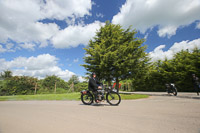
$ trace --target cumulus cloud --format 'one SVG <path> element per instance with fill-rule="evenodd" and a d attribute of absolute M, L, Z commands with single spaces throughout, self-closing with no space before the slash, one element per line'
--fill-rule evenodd
<path fill-rule="evenodd" d="M 35 46 L 37 46 L 35 44 L 27 43 L 23 44 L 20 44 L 20 48 L 21 47 L 25 49 L 28 49 L 33 51 Z"/>
<path fill-rule="evenodd" d="M 5 59 L 0 58 L 0 71 L 3 71 L 8 69 L 12 71 L 13 73 L 13 75 L 24 76 L 22 75 L 28 76 L 32 76 L 41 79 L 45 78 L 48 75 L 55 75 L 65 80 L 66 81 L 68 81 L 72 75 L 74 75 L 76 74 L 68 70 L 63 70 L 59 67 L 58 66 L 58 60 L 56 57 L 49 54 L 43 54 L 41 55 L 36 56 L 38 57 L 33 57 L 33 56 L 28 58 L 26 57 L 18 57 L 10 61 L 6 61 Z"/>
<path fill-rule="evenodd" d="M 65 30 L 61 30 L 51 39 L 52 43 L 55 48 L 67 48 L 76 47 L 81 44 L 86 45 L 87 45 L 90 39 L 95 36 L 95 32 L 99 29 L 101 25 L 103 25 L 104 24 L 98 21 L 95 21 L 94 23 L 86 25 L 80 25 L 70 26 L 64 29 Z"/>
<path fill-rule="evenodd" d="M 6 46 L 7 49 L 9 49 L 13 48 L 14 44 L 12 43 L 7 43 Z"/>
<path fill-rule="evenodd" d="M 131 25 L 138 30 L 144 34 L 147 30 L 152 28 L 156 26 L 159 28 L 158 33 L 159 36 L 162 37 L 168 36 L 169 37 L 176 34 L 176 30 L 180 27 L 186 26 L 197 20 L 200 20 L 200 1 L 198 0 L 169 0 L 165 1 L 161 0 L 127 0 L 126 2 L 121 8 L 119 13 L 113 17 L 112 22 L 112 23 L 116 24 L 120 24 L 124 26 L 124 28 L 126 28 Z"/>
<path fill-rule="evenodd" d="M 18 1 L 14 0 L 1 0 L 0 3 L 0 35 L 1 33 L 0 40 L 1 43 L 6 44 L 8 39 L 10 39 L 16 42 L 16 44 L 22 44 L 20 43 L 30 44 L 33 42 L 40 44 L 40 47 L 44 47 L 48 45 L 49 40 L 61 32 L 59 26 L 55 23 L 43 23 L 42 20 L 46 19 L 55 20 L 53 19 L 62 20 L 66 20 L 70 18 L 76 19 L 83 17 L 90 14 L 90 9 L 91 11 L 92 4 L 91 0 L 81 0 L 77 1 L 65 0 L 50 0 L 46 1 L 36 0 L 22 0 Z M 29 48 L 33 49 L 33 45 L 23 45 L 23 48 Z M 5 51 L 2 49 L 1 47 L 1 51 Z"/>
<path fill-rule="evenodd" d="M 167 58 L 168 59 L 172 59 L 174 55 L 182 50 L 187 50 L 191 51 L 195 48 L 196 48 L 200 49 L 200 38 L 192 41 L 185 40 L 187 41 L 178 42 L 174 43 L 169 49 L 170 50 L 164 51 L 163 50 L 165 47 L 165 45 L 161 45 L 155 48 L 154 51 L 150 52 L 149 55 L 152 60 L 151 61 L 163 60 Z"/>
<path fill-rule="evenodd" d="M 80 82 L 83 82 L 87 80 L 83 77 L 81 76 L 80 76 L 78 78 Z"/>
<path fill-rule="evenodd" d="M 4 46 L 0 45 L 0 53 L 2 53 L 6 51 L 6 49 L 2 47 Z"/>
<path fill-rule="evenodd" d="M 0 41 L 5 42 L 6 42 L 8 38 L 18 41 L 27 41 L 25 36 L 31 36 L 32 34 L 27 33 L 28 29 L 31 28 L 30 26 L 34 25 L 36 20 L 41 19 L 42 17 L 40 13 L 40 9 L 38 1 L 28 1 L 24 0 L 20 1 L 10 0 L 11 1 L 6 0 L 4 1 L 0 1 L 0 31 L 1 35 L 0 37 Z"/>
<path fill-rule="evenodd" d="M 164 26 L 164 27 L 159 29 L 158 32 L 157 32 L 160 37 L 163 37 L 168 36 L 168 38 L 169 38 L 174 35 L 176 34 L 177 27 L 175 26 Z"/>
<path fill-rule="evenodd" d="M 74 17 L 72 16 L 79 17 L 83 17 L 85 15 L 90 15 L 89 9 L 90 11 L 92 7 L 92 3 L 91 0 L 80 0 L 76 1 L 68 0 L 48 0 L 46 4 L 43 7 L 42 11 L 43 15 L 47 18 L 52 18 L 60 20 L 63 20 L 67 18 L 68 17 Z"/>
<path fill-rule="evenodd" d="M 15 44 L 9 43 L 5 45 L 7 46 L 3 47 L 3 45 L 0 45 L 0 53 L 9 52 L 14 52 L 16 50 L 12 49 L 14 45 Z"/>
<path fill-rule="evenodd" d="M 72 61 L 75 63 L 79 62 L 79 58 L 77 58 Z"/>
<path fill-rule="evenodd" d="M 200 29 L 200 22 L 198 22 L 196 26 L 197 29 Z"/>
<path fill-rule="evenodd" d="M 99 19 L 99 17 L 102 18 L 105 16 L 101 13 L 96 13 L 96 15 Z"/>

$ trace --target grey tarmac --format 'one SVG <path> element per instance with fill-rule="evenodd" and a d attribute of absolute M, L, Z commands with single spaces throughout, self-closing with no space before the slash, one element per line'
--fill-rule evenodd
<path fill-rule="evenodd" d="M 94 104 L 90 106 L 84 105 L 79 101 L 6 101 L 0 102 L 0 133 L 148 133 L 200 133 L 200 99 L 195 99 L 181 98 L 169 96 L 152 96 L 146 99 L 132 100 L 122 100 L 119 106 L 111 106 L 105 102 L 98 104 Z"/>

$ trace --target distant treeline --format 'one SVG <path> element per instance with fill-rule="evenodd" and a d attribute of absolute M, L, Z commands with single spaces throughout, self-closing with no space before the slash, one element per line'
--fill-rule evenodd
<path fill-rule="evenodd" d="M 151 62 L 145 70 L 141 69 L 136 73 L 134 73 L 131 79 L 120 81 L 121 85 L 120 89 L 127 91 L 165 91 L 165 83 L 175 83 L 179 91 L 188 92 L 193 92 L 194 90 L 192 80 L 192 74 L 196 74 L 200 78 L 200 49 L 195 49 L 192 51 L 184 50 L 174 55 L 174 58 L 170 60 L 166 59 L 163 61 L 159 60 L 155 62 Z M 77 76 L 73 75 L 68 82 L 67 82 L 60 78 L 54 75 L 52 76 L 47 76 L 46 78 L 39 80 L 37 78 L 26 76 L 12 76 L 12 72 L 8 70 L 1 73 L 0 84 L 0 95 L 17 95 L 21 94 L 25 95 L 30 94 L 58 93 L 77 92 L 82 90 L 87 89 L 88 85 L 87 81 L 83 82 L 79 81 Z M 106 81 L 101 81 L 105 84 L 107 84 Z"/>
<path fill-rule="evenodd" d="M 58 93 L 63 93 L 76 92 L 80 91 L 82 89 L 87 89 L 87 82 L 81 82 L 79 81 L 77 76 L 73 75 L 68 82 L 67 82 L 60 78 L 54 75 L 50 76 L 46 76 L 46 78 L 39 80 L 37 78 L 26 76 L 12 76 L 12 72 L 8 70 L 6 70 L 1 74 L 0 87 L 0 95 L 19 95 L 38 94 Z"/>
<path fill-rule="evenodd" d="M 133 91 L 164 91 L 166 90 L 165 85 L 167 83 L 175 83 L 178 89 L 178 91 L 187 92 L 193 92 L 194 90 L 194 85 L 192 81 L 192 74 L 196 74 L 199 78 L 200 76 L 200 49 L 195 48 L 193 51 L 185 50 L 183 50 L 179 52 L 174 55 L 173 59 L 170 60 L 166 59 L 163 61 L 159 60 L 155 62 L 153 62 L 145 73 L 141 72 L 135 75 L 135 78 L 131 79 L 131 83 L 129 80 L 129 84 L 130 82 L 132 86 L 130 89 Z"/>

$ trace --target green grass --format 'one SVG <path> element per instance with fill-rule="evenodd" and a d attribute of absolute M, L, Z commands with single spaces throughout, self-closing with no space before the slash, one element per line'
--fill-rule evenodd
<path fill-rule="evenodd" d="M 149 96 L 148 95 L 136 94 L 120 94 L 122 100 L 131 100 L 135 99 L 148 98 Z"/>
<path fill-rule="evenodd" d="M 0 96 L 0 101 L 11 101 L 26 100 L 79 100 L 80 98 L 80 93 L 70 93 L 66 94 L 46 94 L 30 95 L 22 95 L 6 96 Z"/>
<path fill-rule="evenodd" d="M 13 101 L 30 100 L 80 100 L 80 95 L 82 95 L 78 92 L 74 93 L 62 94 L 49 94 L 27 95 L 22 95 L 6 96 L 0 96 L 0 101 Z M 120 95 L 123 101 L 124 100 L 128 100 L 135 99 L 146 98 L 149 96 L 147 95 L 131 94 L 120 94 Z"/>

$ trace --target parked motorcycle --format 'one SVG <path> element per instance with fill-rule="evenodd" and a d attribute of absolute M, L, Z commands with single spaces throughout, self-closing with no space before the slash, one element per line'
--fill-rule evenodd
<path fill-rule="evenodd" d="M 82 103 L 86 105 L 90 105 L 95 101 L 97 103 L 103 102 L 105 100 L 111 105 L 115 106 L 119 105 L 121 101 L 121 97 L 114 88 L 102 86 L 102 89 L 98 89 L 97 92 L 93 93 L 92 91 L 86 90 L 81 91 L 81 101 L 84 102 Z"/>
<path fill-rule="evenodd" d="M 168 94 L 174 94 L 172 95 L 177 96 L 177 89 L 174 83 L 168 83 L 170 84 L 166 84 L 166 86 Z"/>

